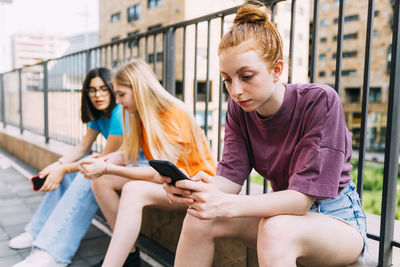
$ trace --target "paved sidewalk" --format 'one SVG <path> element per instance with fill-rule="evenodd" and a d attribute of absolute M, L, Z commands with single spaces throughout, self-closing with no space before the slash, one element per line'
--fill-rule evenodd
<path fill-rule="evenodd" d="M 39 205 L 44 193 L 34 192 L 28 179 L 33 174 L 33 170 L 25 170 L 13 164 L 4 154 L 0 154 L 0 266 L 5 267 L 11 266 L 24 258 L 30 254 L 31 249 L 15 250 L 8 248 L 8 240 L 23 231 L 25 225 L 30 219 Z M 91 225 L 78 250 L 70 267 L 87 267 L 99 261 L 105 254 L 110 238 L 110 237 L 92 225 Z"/>

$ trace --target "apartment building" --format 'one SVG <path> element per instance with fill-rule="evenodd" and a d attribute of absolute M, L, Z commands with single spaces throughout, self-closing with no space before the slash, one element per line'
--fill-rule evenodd
<path fill-rule="evenodd" d="M 131 0 L 118 0 L 112 1 L 100 0 L 100 44 L 110 43 L 127 37 L 161 27 L 203 16 L 242 4 L 243 0 Z M 183 29 L 176 29 L 176 55 L 175 62 L 176 92 L 178 97 L 185 96 L 184 101 L 189 106 L 194 107 L 194 80 L 197 80 L 196 118 L 199 124 L 205 126 L 205 113 L 207 66 L 207 39 L 208 25 L 206 21 L 197 24 L 197 54 L 195 50 L 195 25 L 186 27 L 185 40 L 183 40 Z M 210 37 L 208 73 L 210 82 L 210 95 L 208 100 L 209 110 L 207 115 L 208 125 L 208 136 L 215 156 L 217 152 L 217 147 L 212 145 L 218 143 L 218 126 L 219 74 L 219 68 L 217 52 L 218 43 L 221 35 L 221 26 L 219 20 L 211 20 L 210 25 Z M 309 19 L 309 13 L 310 5 L 309 1 L 297 1 L 296 11 L 295 44 L 293 59 L 293 82 L 307 82 Z M 143 40 L 132 44 L 136 48 L 134 55 L 143 58 L 147 46 L 148 60 L 161 81 L 162 78 L 162 66 L 161 62 L 163 55 L 163 40 L 161 34 L 154 38 L 150 36 L 147 41 Z M 291 1 L 283 1 L 277 5 L 276 14 L 274 20 L 281 32 L 284 43 L 284 52 L 286 64 L 288 62 L 289 51 L 290 21 Z M 232 24 L 235 15 L 231 15 L 224 18 L 224 31 L 227 31 Z M 114 67 L 123 62 L 118 60 L 108 60 L 108 67 Z M 286 66 L 282 81 L 287 81 L 288 70 Z M 223 102 L 228 100 L 226 91 L 223 97 Z M 223 122 L 225 114 L 224 110 L 221 115 Z M 196 67 L 194 66 L 196 53 Z M 114 59 L 121 57 L 113 56 Z M 183 80 L 183 70 L 185 75 Z M 223 108 L 227 106 L 223 103 Z"/>
<path fill-rule="evenodd" d="M 361 107 L 364 70 L 364 62 L 366 42 L 367 20 L 368 1 L 345 1 L 344 15 L 342 76 L 340 92 L 339 94 L 343 104 L 348 126 L 353 135 L 353 144 L 356 148 L 359 144 L 361 122 Z M 386 132 L 387 100 L 388 94 L 390 59 L 392 35 L 392 23 L 393 15 L 392 0 L 377 0 L 375 3 L 371 63 L 370 85 L 368 119 L 368 126 L 366 148 L 372 151 L 380 151 L 384 148 Z M 316 82 L 334 85 L 335 74 L 339 0 L 321 0 L 320 8 L 318 46 L 317 73 Z"/>

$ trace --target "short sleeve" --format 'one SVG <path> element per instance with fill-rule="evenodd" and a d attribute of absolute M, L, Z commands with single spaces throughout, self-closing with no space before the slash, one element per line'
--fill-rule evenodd
<path fill-rule="evenodd" d="M 122 114 L 122 106 L 118 104 L 119 105 L 116 105 L 112 113 L 110 118 L 109 135 L 123 135 L 123 131 Z"/>
<path fill-rule="evenodd" d="M 238 184 L 243 185 L 251 170 L 250 156 L 246 139 L 243 135 L 241 128 L 239 117 L 240 110 L 235 109 L 233 101 L 229 97 L 228 103 L 228 107 L 226 115 L 224 145 L 223 153 L 221 161 L 218 163 L 217 174 L 226 178 Z"/>
<path fill-rule="evenodd" d="M 335 198 L 338 193 L 339 184 L 343 169 L 346 162 L 346 154 L 348 142 L 348 131 L 345 122 L 343 109 L 339 98 L 335 92 L 326 92 L 321 90 L 319 95 L 311 95 L 314 99 L 307 109 L 301 126 L 302 136 L 295 147 L 290 164 L 289 179 L 289 184 L 288 189 L 294 190 L 320 198 Z"/>
<path fill-rule="evenodd" d="M 98 121 L 96 120 L 91 120 L 93 121 L 89 121 L 88 126 L 90 128 L 97 131 L 100 131 L 100 126 L 98 125 Z"/>

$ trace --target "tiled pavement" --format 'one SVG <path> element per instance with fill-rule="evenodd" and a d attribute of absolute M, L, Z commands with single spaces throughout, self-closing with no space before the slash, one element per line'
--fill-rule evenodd
<path fill-rule="evenodd" d="M 8 248 L 8 241 L 23 231 L 25 225 L 30 219 L 39 205 L 44 193 L 34 192 L 28 179 L 35 171 L 25 166 L 21 169 L 21 165 L 16 165 L 15 161 L 10 161 L 11 157 L 5 154 L 0 150 L 0 267 L 9 267 L 23 259 L 30 254 L 31 249 L 15 250 Z M 87 267 L 96 263 L 104 257 L 110 238 L 107 234 L 100 230 L 92 224 L 82 242 L 76 254 L 70 267 Z M 155 265 L 150 265 L 143 261 L 142 266 L 146 267 Z"/>

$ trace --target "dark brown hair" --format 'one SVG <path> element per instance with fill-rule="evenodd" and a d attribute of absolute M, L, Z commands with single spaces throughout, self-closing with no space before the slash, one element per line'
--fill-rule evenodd
<path fill-rule="evenodd" d="M 280 34 L 271 20 L 271 11 L 260 2 L 250 2 L 252 3 L 247 3 L 240 7 L 236 14 L 232 28 L 226 33 L 225 33 L 220 42 L 218 50 L 218 55 L 225 49 L 236 46 L 248 40 L 254 40 L 256 43 L 255 49 L 266 62 L 272 65 L 278 61 L 283 59 L 283 54 L 282 50 L 283 46 L 282 40 Z"/>
<path fill-rule="evenodd" d="M 92 70 L 88 72 L 82 86 L 81 111 L 81 119 L 84 124 L 90 121 L 98 119 L 102 117 L 105 118 L 109 118 L 111 115 L 113 110 L 116 105 L 116 98 L 111 81 L 112 81 L 111 72 L 110 70 L 106 68 L 100 67 Z M 108 88 L 110 92 L 110 104 L 105 111 L 101 111 L 96 109 L 93 105 L 88 94 L 88 90 L 90 82 L 94 77 L 98 77 L 102 79 L 104 83 Z"/>

